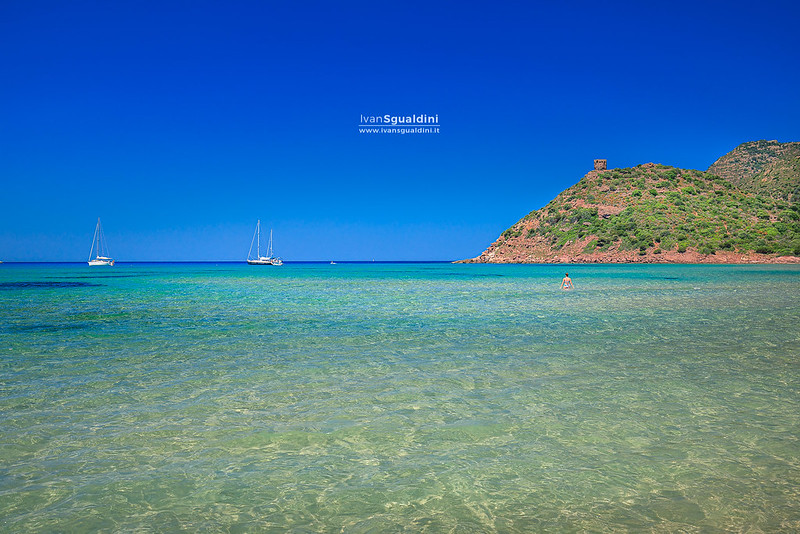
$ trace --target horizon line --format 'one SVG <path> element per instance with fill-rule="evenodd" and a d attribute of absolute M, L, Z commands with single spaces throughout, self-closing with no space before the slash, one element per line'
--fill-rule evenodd
<path fill-rule="evenodd" d="M 451 263 L 457 260 L 284 260 L 284 263 L 294 264 L 303 263 L 310 263 L 329 264 L 333 261 L 337 264 L 352 263 Z M 115 260 L 115 265 L 122 264 L 157 263 L 214 263 L 247 264 L 246 260 L 129 260 L 119 261 Z M 71 260 L 67 261 L 51 260 L 3 260 L 1 264 L 86 264 L 86 261 L 77 261 Z"/>

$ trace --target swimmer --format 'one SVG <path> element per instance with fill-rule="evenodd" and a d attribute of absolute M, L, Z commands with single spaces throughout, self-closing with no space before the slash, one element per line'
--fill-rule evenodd
<path fill-rule="evenodd" d="M 561 283 L 560 289 L 565 290 L 569 290 L 574 289 L 574 286 L 571 279 L 568 274 L 569 273 L 565 273 L 565 276 Z"/>

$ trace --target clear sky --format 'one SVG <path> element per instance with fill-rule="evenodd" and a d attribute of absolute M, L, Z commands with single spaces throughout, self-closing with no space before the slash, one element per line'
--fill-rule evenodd
<path fill-rule="evenodd" d="M 86 261 L 97 217 L 101 217 L 111 252 L 117 260 L 240 260 L 246 256 L 257 218 L 274 231 L 276 252 L 286 260 L 447 260 L 477 256 L 507 227 L 580 179 L 602 157 L 614 168 L 654 162 L 701 170 L 743 141 L 761 139 L 800 141 L 800 3 L 793 1 L 548 2 L 324 1 L 47 1 L 3 0 L 0 7 L 0 261 Z M 422 114 L 439 115 L 439 134 L 360 134 L 360 116 Z"/>

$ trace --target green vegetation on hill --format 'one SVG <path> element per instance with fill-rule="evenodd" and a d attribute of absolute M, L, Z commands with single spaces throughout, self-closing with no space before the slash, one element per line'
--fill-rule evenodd
<path fill-rule="evenodd" d="M 740 189 L 749 192 L 796 202 L 800 201 L 800 142 L 781 143 L 777 141 L 762 140 L 743 143 L 711 165 L 709 171 L 730 181 Z"/>
<path fill-rule="evenodd" d="M 800 255 L 800 203 L 792 203 L 782 198 L 742 191 L 729 181 L 708 172 L 680 169 L 663 165 L 645 164 L 636 167 L 589 173 L 575 185 L 560 194 L 546 206 L 529 214 L 503 234 L 500 241 L 521 240 L 548 246 L 551 251 L 558 251 L 565 247 L 580 244 L 582 253 L 589 254 L 610 251 L 636 250 L 642 255 L 672 250 L 683 252 L 690 248 L 704 254 L 711 254 L 721 250 L 782 255 Z"/>

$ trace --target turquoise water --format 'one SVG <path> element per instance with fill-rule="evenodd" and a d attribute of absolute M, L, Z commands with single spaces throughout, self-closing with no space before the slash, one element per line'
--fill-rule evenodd
<path fill-rule="evenodd" d="M 229 264 L 122 264 L 108 269 L 82 265 L 4 265 L 0 274 L 0 532 L 180 531 L 295 532 L 765 531 L 800 531 L 800 268 L 789 266 L 569 266 L 576 291 L 558 291 L 565 267 L 426 264 L 288 264 L 278 269 Z"/>

